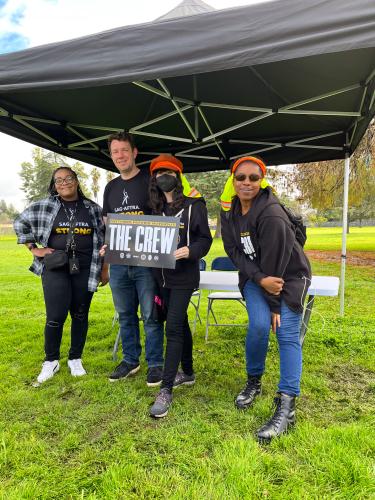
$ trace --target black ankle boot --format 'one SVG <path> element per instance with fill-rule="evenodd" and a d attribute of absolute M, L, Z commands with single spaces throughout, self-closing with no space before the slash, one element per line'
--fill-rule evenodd
<path fill-rule="evenodd" d="M 289 427 L 293 426 L 296 420 L 295 415 L 295 401 L 296 397 L 282 393 L 280 393 L 275 397 L 274 401 L 276 408 L 275 412 L 271 419 L 257 431 L 257 437 L 260 442 L 270 442 L 272 438 L 277 437 L 288 431 Z"/>
<path fill-rule="evenodd" d="M 235 400 L 235 406 L 239 409 L 243 410 L 249 408 L 253 403 L 255 399 L 261 392 L 261 376 L 248 376 L 248 380 L 246 385 L 243 389 L 238 395 Z"/>

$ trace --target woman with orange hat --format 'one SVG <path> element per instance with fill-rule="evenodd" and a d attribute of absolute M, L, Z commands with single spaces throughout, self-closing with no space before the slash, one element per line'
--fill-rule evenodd
<path fill-rule="evenodd" d="M 304 300 L 311 278 L 310 264 L 300 244 L 296 239 L 294 229 L 291 222 L 265 179 L 266 166 L 259 158 L 246 156 L 238 159 L 233 165 L 222 198 L 222 233 L 225 250 L 239 270 L 239 286 L 245 299 L 249 318 L 249 323 L 246 341 L 246 366 L 248 379 L 245 387 L 238 395 L 234 403 L 238 409 L 248 409 L 261 391 L 261 378 L 264 372 L 268 345 L 270 326 L 276 334 L 279 347 L 280 363 L 280 376 L 277 395 L 275 399 L 276 409 L 271 419 L 257 431 L 259 441 L 267 442 L 285 432 L 295 423 L 295 400 L 300 392 L 300 381 L 302 369 L 302 353 L 299 336 Z"/>
<path fill-rule="evenodd" d="M 192 354 L 192 337 L 188 320 L 187 311 L 192 292 L 199 287 L 199 260 L 208 253 L 212 243 L 212 237 L 209 229 L 206 205 L 204 201 L 196 191 L 191 189 L 182 173 L 183 165 L 179 159 L 170 155 L 163 154 L 153 160 L 150 167 L 150 202 L 153 214 L 180 217 L 180 224 L 178 246 L 174 255 L 176 259 L 176 269 L 154 269 L 155 276 L 160 288 L 166 311 L 166 335 L 167 341 L 163 377 L 160 391 L 155 400 L 150 410 L 150 416 L 157 418 L 166 416 L 172 401 L 172 388 L 184 385 L 193 385 L 195 381 Z M 180 363 L 182 370 L 178 371 Z"/>

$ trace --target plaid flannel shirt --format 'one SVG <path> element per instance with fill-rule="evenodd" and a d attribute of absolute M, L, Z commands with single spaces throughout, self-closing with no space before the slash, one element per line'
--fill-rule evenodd
<path fill-rule="evenodd" d="M 53 196 L 47 198 L 33 203 L 20 214 L 14 221 L 14 229 L 17 235 L 19 244 L 33 243 L 37 243 L 44 247 L 48 247 L 48 242 L 52 229 L 54 220 L 61 206 L 59 199 Z M 93 252 L 91 262 L 88 284 L 88 290 L 92 292 L 96 292 L 100 277 L 102 265 L 102 260 L 99 254 L 99 250 L 104 242 L 104 225 L 102 217 L 102 210 L 100 206 L 88 199 L 83 199 L 83 204 L 89 211 L 94 230 L 93 233 Z M 41 275 L 43 270 L 43 259 L 35 257 L 29 270 L 37 275 Z"/>

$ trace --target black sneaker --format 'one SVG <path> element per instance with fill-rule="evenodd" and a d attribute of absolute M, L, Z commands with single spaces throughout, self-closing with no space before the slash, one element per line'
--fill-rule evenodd
<path fill-rule="evenodd" d="M 182 385 L 188 385 L 190 386 L 195 384 L 195 377 L 194 372 L 192 375 L 188 375 L 182 371 L 178 371 L 174 380 L 173 387 L 178 387 Z"/>
<path fill-rule="evenodd" d="M 109 376 L 109 381 L 112 382 L 127 378 L 129 376 L 133 375 L 138 372 L 140 368 L 139 364 L 135 365 L 131 365 L 126 362 L 127 361 L 122 361 L 115 369 L 113 373 Z"/>
<path fill-rule="evenodd" d="M 246 386 L 243 389 L 238 395 L 235 400 L 235 406 L 239 409 L 244 410 L 249 408 L 253 403 L 255 399 L 261 392 L 261 377 L 253 376 L 249 376 Z"/>
<path fill-rule="evenodd" d="M 146 382 L 149 387 L 157 386 L 161 384 L 163 375 L 163 371 L 162 367 L 157 366 L 155 367 L 151 367 L 148 369 Z"/>
<path fill-rule="evenodd" d="M 166 388 L 162 388 L 156 398 L 154 403 L 150 409 L 150 416 L 156 418 L 161 418 L 166 416 L 171 405 L 172 401 L 172 392 Z"/>

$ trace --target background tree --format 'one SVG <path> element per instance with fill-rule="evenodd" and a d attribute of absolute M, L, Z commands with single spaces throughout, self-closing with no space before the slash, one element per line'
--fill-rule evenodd
<path fill-rule="evenodd" d="M 107 183 L 114 179 L 116 175 L 114 172 L 110 171 L 106 171 L 106 181 Z"/>
<path fill-rule="evenodd" d="M 361 227 L 364 220 L 375 218 L 375 205 L 374 201 L 375 197 L 375 191 L 371 192 L 373 193 L 368 193 L 362 201 L 361 205 L 354 206 L 349 209 L 349 220 L 354 221 L 359 221 Z"/>
<path fill-rule="evenodd" d="M 52 152 L 48 152 L 40 148 L 34 148 L 32 152 L 32 162 L 22 162 L 20 175 L 22 182 L 21 189 L 24 191 L 27 202 L 32 202 L 47 196 L 48 192 L 47 191 L 53 170 L 59 166 L 64 166 L 68 165 L 63 161 L 59 161 L 63 159 Z"/>
<path fill-rule="evenodd" d="M 34 148 L 32 152 L 32 162 L 22 162 L 20 175 L 22 182 L 21 189 L 24 191 L 26 200 L 32 202 L 43 198 L 48 195 L 48 188 L 52 173 L 57 167 L 68 167 L 70 166 L 66 158 L 61 155 L 39 148 Z M 84 171 L 83 165 L 77 162 L 70 167 L 76 172 L 79 178 L 82 189 L 87 196 L 90 196 L 90 192 L 87 186 L 86 182 L 88 178 L 88 174 Z"/>
<path fill-rule="evenodd" d="M 100 188 L 99 183 L 100 177 L 100 173 L 98 168 L 94 167 L 91 171 L 91 188 L 95 202 L 96 201 L 97 203 L 98 199 L 98 193 Z"/>
<path fill-rule="evenodd" d="M 76 173 L 78 177 L 82 191 L 89 199 L 92 195 L 92 194 L 88 185 L 89 178 L 89 174 L 86 172 L 84 166 L 79 162 L 77 162 L 70 166 Z"/>
<path fill-rule="evenodd" d="M 7 204 L 4 199 L 0 200 L 0 223 L 6 223 L 11 222 L 15 219 L 19 212 L 18 212 L 12 204 L 7 205 Z"/>
<path fill-rule="evenodd" d="M 344 161 L 340 160 L 298 164 L 291 174 L 291 182 L 298 186 L 300 193 L 300 199 L 319 211 L 323 211 L 338 208 L 342 205 L 344 174 Z M 371 217 L 375 209 L 375 122 L 372 121 L 353 156 L 352 154 L 349 181 L 349 217 L 353 220 L 354 215 L 361 218 Z M 367 207 L 364 212 L 363 206 Z"/>
<path fill-rule="evenodd" d="M 204 172 L 192 174 L 188 174 L 187 177 L 191 186 L 197 189 L 205 199 L 208 211 L 209 218 L 215 221 L 216 219 L 216 230 L 215 237 L 221 237 L 220 214 L 220 196 L 223 190 L 226 181 L 229 175 L 229 171 L 212 171 L 210 172 Z"/>

